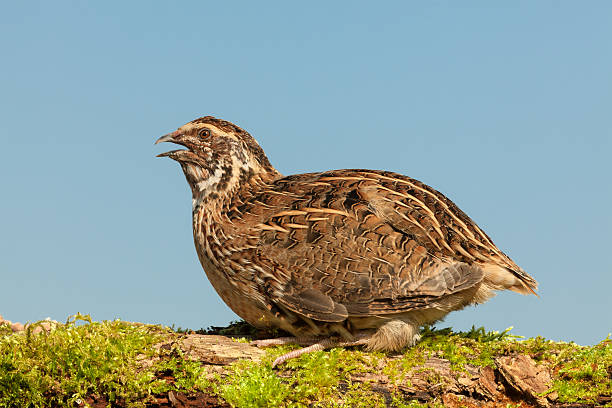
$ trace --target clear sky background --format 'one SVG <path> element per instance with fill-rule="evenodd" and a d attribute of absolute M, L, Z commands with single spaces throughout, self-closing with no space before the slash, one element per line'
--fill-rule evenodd
<path fill-rule="evenodd" d="M 295 2 L 7 1 L 0 4 L 0 283 L 0 313 L 9 320 L 26 322 L 48 317 L 59 320 L 77 312 L 90 313 L 94 319 L 122 319 L 197 328 L 225 324 L 236 318 L 211 288 L 197 259 L 191 236 L 191 194 L 177 163 L 153 157 L 169 147 L 152 145 L 158 137 L 199 116 L 211 114 L 243 126 L 260 142 L 274 165 L 284 174 L 353 167 L 392 170 L 421 180 L 449 196 L 492 237 L 495 243 L 541 283 L 541 299 L 505 292 L 485 304 L 451 314 L 439 327 L 470 328 L 472 324 L 500 331 L 512 325 L 516 334 L 591 344 L 602 340 L 612 329 L 612 2 L 528 1 Z"/>

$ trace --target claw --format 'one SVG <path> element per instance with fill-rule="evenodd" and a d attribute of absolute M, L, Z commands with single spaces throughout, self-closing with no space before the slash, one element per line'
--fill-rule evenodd
<path fill-rule="evenodd" d="M 362 334 L 357 336 L 354 340 L 348 341 L 334 337 L 322 339 L 320 337 L 318 342 L 312 343 L 308 346 L 297 350 L 294 350 L 275 359 L 272 365 L 272 369 L 286 361 L 314 351 L 320 351 L 335 347 L 344 347 L 366 345 L 371 336 L 370 334 Z M 287 341 L 290 339 L 302 340 L 303 341 L 308 338 L 290 338 L 271 339 L 262 341 L 281 340 L 286 342 L 280 344 L 300 344 L 295 341 L 291 342 Z M 271 343 L 265 343 L 271 345 Z"/>

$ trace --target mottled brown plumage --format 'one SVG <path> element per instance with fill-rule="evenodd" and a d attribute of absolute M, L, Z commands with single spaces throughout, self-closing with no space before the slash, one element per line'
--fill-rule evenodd
<path fill-rule="evenodd" d="M 274 169 L 258 144 L 247 132 L 228 122 L 208 116 L 192 121 L 157 141 L 184 145 L 188 150 L 176 150 L 162 154 L 179 162 L 192 189 L 194 239 L 199 258 L 210 281 L 222 298 L 234 312 L 256 327 L 275 327 L 288 331 L 300 339 L 311 338 L 316 350 L 336 343 L 334 339 L 316 343 L 318 337 L 340 336 L 343 344 L 365 344 L 371 349 L 398 350 L 417 341 L 418 326 L 443 318 L 448 312 L 489 299 L 495 290 L 509 289 L 521 293 L 535 293 L 537 283 L 498 248 L 473 221 L 445 196 L 419 181 L 391 172 L 353 169 L 284 176 Z"/>

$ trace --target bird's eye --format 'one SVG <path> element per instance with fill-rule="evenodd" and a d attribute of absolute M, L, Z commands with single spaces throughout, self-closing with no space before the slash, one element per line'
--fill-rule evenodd
<path fill-rule="evenodd" d="M 200 137 L 205 138 L 210 136 L 210 130 L 206 128 L 202 128 L 198 133 L 198 134 Z"/>

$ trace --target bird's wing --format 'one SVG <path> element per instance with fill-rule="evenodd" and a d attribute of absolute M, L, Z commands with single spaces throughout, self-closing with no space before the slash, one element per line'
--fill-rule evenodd
<path fill-rule="evenodd" d="M 468 217 L 443 195 L 415 180 L 394 173 L 360 170 L 340 170 L 329 172 L 291 176 L 278 180 L 271 189 L 263 192 L 252 200 L 265 204 L 265 214 L 259 214 L 261 222 L 251 231 L 259 236 L 257 250 L 263 272 L 260 284 L 271 300 L 308 317 L 324 321 L 342 321 L 348 316 L 365 316 L 375 314 L 387 314 L 426 307 L 443 297 L 475 287 L 483 280 L 483 271 L 472 261 L 497 259 L 512 263 Z"/>

